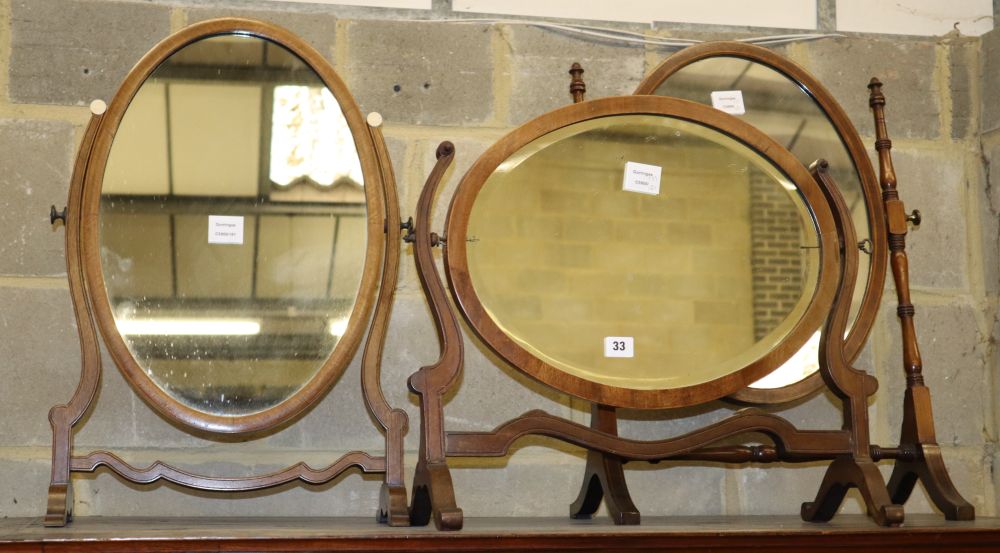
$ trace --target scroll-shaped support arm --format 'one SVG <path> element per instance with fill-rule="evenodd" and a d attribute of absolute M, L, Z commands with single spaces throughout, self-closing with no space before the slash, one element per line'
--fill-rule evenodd
<path fill-rule="evenodd" d="M 53 433 L 51 474 L 44 525 L 57 527 L 66 525 L 72 517 L 73 500 L 72 485 L 70 478 L 73 443 L 73 427 L 89 409 L 95 397 L 100 380 L 101 364 L 97 333 L 91 307 L 84 289 L 80 243 L 81 219 L 76 214 L 81 213 L 83 186 L 88 161 L 102 120 L 103 110 L 97 111 L 92 109 L 92 115 L 83 137 L 73 171 L 70 189 L 69 205 L 61 213 L 62 217 L 51 218 L 53 225 L 56 218 L 61 218 L 66 226 L 65 237 L 67 273 L 69 277 L 70 292 L 80 339 L 81 353 L 81 370 L 79 383 L 71 399 L 65 404 L 52 407 L 48 416 Z M 75 215 L 66 220 L 66 211 Z"/>
<path fill-rule="evenodd" d="M 854 246 L 856 237 L 850 217 L 850 211 L 831 176 L 826 161 L 820 160 L 812 165 L 813 176 L 830 204 L 840 239 L 840 262 L 829 270 L 840 271 L 840 282 L 833 304 L 833 310 L 821 335 L 820 352 L 820 369 L 822 375 L 836 395 L 842 399 L 844 412 L 844 428 L 851 432 L 851 453 L 837 458 L 828 468 L 815 500 L 801 504 L 801 517 L 807 521 L 828 521 L 835 515 L 848 490 L 853 487 L 859 489 L 870 514 L 878 524 L 885 526 L 897 526 L 903 522 L 904 514 L 902 506 L 894 503 L 887 492 L 885 482 L 871 455 L 867 400 L 877 389 L 877 381 L 865 373 L 849 366 L 845 356 L 845 333 L 858 267 L 858 251 Z"/>
<path fill-rule="evenodd" d="M 409 526 L 409 512 L 403 472 L 404 438 L 408 428 L 408 416 L 402 409 L 392 407 L 385 398 L 381 386 L 381 361 L 398 275 L 399 254 L 401 247 L 399 237 L 400 217 L 394 176 L 391 163 L 380 128 L 382 119 L 376 112 L 368 116 L 368 129 L 375 145 L 375 153 L 382 171 L 381 178 L 386 209 L 385 218 L 386 248 L 378 300 L 365 347 L 362 364 L 361 381 L 364 398 L 371 412 L 384 429 L 386 441 L 386 475 L 381 490 L 377 520 L 392 526 Z"/>
<path fill-rule="evenodd" d="M 897 314 L 901 325 L 906 386 L 900 446 L 915 447 L 919 454 L 916 460 L 897 460 L 889 482 L 889 491 L 894 502 L 902 504 L 908 499 L 917 481 L 921 480 L 931 499 L 948 520 L 971 520 L 975 518 L 974 507 L 959 494 L 951 481 L 936 439 L 929 388 L 925 385 L 922 373 L 923 367 L 914 327 L 915 310 L 910 298 L 908 258 L 905 249 L 908 222 L 919 226 L 921 219 L 919 210 L 907 215 L 898 194 L 896 177 L 891 156 L 891 141 L 888 136 L 884 113 L 885 97 L 881 91 L 882 83 L 874 77 L 868 86 L 870 93 L 869 102 L 873 112 L 876 135 L 875 145 L 879 161 L 879 176 L 886 213 L 891 267 L 898 299 Z"/>
<path fill-rule="evenodd" d="M 462 368 L 464 353 L 460 328 L 448 301 L 445 290 L 433 258 L 433 239 L 430 230 L 433 202 L 437 189 L 444 174 L 454 158 L 455 150 L 452 143 L 445 141 L 436 150 L 437 162 L 427 179 L 418 202 L 412 237 L 416 267 L 435 322 L 441 344 L 441 356 L 435 363 L 423 367 L 409 378 L 408 383 L 411 390 L 420 396 L 421 430 L 418 462 L 414 478 L 410 516 L 412 525 L 427 525 L 432 515 L 437 528 L 444 530 L 459 530 L 463 524 L 463 514 L 455 502 L 452 480 L 446 463 L 443 396 L 454 383 Z"/>

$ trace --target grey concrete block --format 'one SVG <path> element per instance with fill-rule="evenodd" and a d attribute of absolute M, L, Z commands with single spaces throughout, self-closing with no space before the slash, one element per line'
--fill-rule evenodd
<path fill-rule="evenodd" d="M 804 66 L 823 83 L 843 107 L 862 135 L 874 136 L 873 122 L 868 103 L 868 91 L 866 87 L 872 77 L 878 77 L 884 84 L 883 91 L 887 98 L 886 113 L 890 135 L 894 138 L 936 138 L 940 132 L 939 116 L 941 112 L 940 93 L 935 77 L 936 69 L 935 44 L 929 41 L 892 38 L 869 38 L 852 37 L 809 42 L 800 45 L 808 49 Z"/>
<path fill-rule="evenodd" d="M 975 92 L 979 85 L 980 51 L 980 40 L 973 38 L 959 38 L 948 44 L 949 52 L 951 111 L 952 138 L 959 139 L 969 137 L 978 130 L 974 102 L 976 98 Z"/>
<path fill-rule="evenodd" d="M 493 63 L 491 55 L 491 27 L 480 25 L 450 25 L 438 22 L 404 22 L 354 20 L 347 24 L 348 66 L 341 72 L 364 112 L 379 111 L 389 123 L 408 123 L 424 125 L 467 125 L 485 122 L 493 113 Z"/>
<path fill-rule="evenodd" d="M 1000 29 L 995 29 L 981 36 L 981 81 L 979 85 L 982 91 L 994 91 L 1000 89 Z M 981 123 L 980 127 L 983 133 L 1000 127 L 1000 105 L 995 101 L 995 97 L 989 93 L 982 93 L 981 98 Z"/>
<path fill-rule="evenodd" d="M 1000 213 L 993 205 L 981 200 L 980 206 L 981 232 L 982 255 L 981 259 L 985 291 L 989 294 L 995 295 L 1000 293 Z"/>
<path fill-rule="evenodd" d="M 49 206 L 55 204 L 61 209 L 66 203 L 71 173 L 74 137 L 73 128 L 70 123 L 33 120 L 9 120 L 0 120 L 0 164 L 4 169 L 0 174 L 0 188 L 3 192 L 0 201 L 0 275 L 59 275 L 65 273 L 64 249 L 64 228 L 50 226 L 48 215 Z"/>
<path fill-rule="evenodd" d="M 993 397 L 989 388 L 982 384 L 988 381 L 989 372 L 985 364 L 989 338 L 980 334 L 975 314 L 976 307 L 965 304 L 946 306 L 924 306 L 917 304 L 914 321 L 923 363 L 923 376 L 932 396 L 938 443 L 943 445 L 964 446 L 983 444 L 988 438 L 986 417 Z M 885 318 L 890 338 L 886 377 L 881 383 L 879 402 L 887 402 L 890 443 L 898 443 L 903 410 L 902 405 L 905 387 L 905 378 L 903 370 L 901 333 L 896 318 L 886 313 Z"/>
<path fill-rule="evenodd" d="M 799 515 L 801 503 L 814 500 L 829 463 L 817 462 L 815 463 L 796 464 L 754 465 L 734 469 L 730 475 L 735 481 L 738 492 L 738 512 L 742 515 Z M 862 514 L 866 511 L 856 490 L 852 490 L 841 505 L 838 514 Z"/>
<path fill-rule="evenodd" d="M 47 490 L 50 474 L 50 463 L 48 458 L 42 459 L 9 459 L 4 450 L 0 449 L 0 485 L 0 519 L 11 517 L 41 517 L 45 511 L 47 499 Z"/>
<path fill-rule="evenodd" d="M 202 8 L 197 7 L 187 10 L 187 22 L 191 24 L 209 19 L 225 17 L 238 17 L 259 20 L 285 28 L 304 40 L 331 62 L 335 61 L 333 56 L 335 45 L 337 18 L 331 14 L 319 13 L 298 13 L 292 10 L 296 6 L 292 5 L 280 9 Z"/>
<path fill-rule="evenodd" d="M 455 460 L 449 459 L 457 503 L 467 517 L 514 516 L 557 517 L 567 517 L 570 504 L 576 499 L 582 479 L 585 462 L 583 456 L 558 452 L 539 447 L 527 447 L 521 449 L 508 458 L 482 458 Z"/>
<path fill-rule="evenodd" d="M 0 314 L 0 371 L 4 376 L 4 384 L 0 388 L 0 399 L 4 407 L 0 419 L 0 445 L 17 446 L 44 446 L 51 443 L 51 432 L 47 417 L 49 409 L 55 404 L 67 402 L 72 395 L 79 373 L 79 349 L 69 296 L 66 290 L 14 288 L 2 287 L 0 291 L 0 305 L 4 306 Z"/>
<path fill-rule="evenodd" d="M 105 2 L 90 0 L 17 0 L 12 2 L 11 41 L 11 56 L 9 74 L 9 92 L 12 102 L 44 104 L 83 105 L 96 98 L 109 100 L 129 70 L 147 50 L 170 33 L 170 6 L 134 2 Z"/>
<path fill-rule="evenodd" d="M 985 152 L 985 168 L 986 176 L 983 187 L 990 209 L 995 213 L 1000 211 L 1000 132 L 995 132 L 984 135 L 983 140 Z"/>
<path fill-rule="evenodd" d="M 911 286 L 918 288 L 939 288 L 962 289 L 968 286 L 966 223 L 964 208 L 964 192 L 976 175 L 967 175 L 964 168 L 963 151 L 952 151 L 901 149 L 894 148 L 892 153 L 898 180 L 899 195 L 908 213 L 915 209 L 921 210 L 923 221 L 919 229 L 911 227 L 907 237 L 907 251 L 909 259 Z M 891 272 L 887 272 L 887 282 L 892 283 Z"/>
<path fill-rule="evenodd" d="M 392 170 L 395 178 L 397 204 L 400 210 L 400 215 L 403 221 L 414 212 L 406 202 L 411 189 L 420 188 L 422 181 L 414 179 L 414 175 L 410 175 L 407 155 L 410 147 L 416 142 L 389 135 L 385 137 L 386 145 L 390 157 Z"/>
<path fill-rule="evenodd" d="M 587 84 L 587 99 L 631 94 L 644 76 L 645 50 L 641 45 L 630 45 L 528 26 L 501 27 L 500 32 L 510 58 L 509 71 L 498 75 L 502 79 L 509 80 L 511 88 L 509 124 L 520 124 L 551 110 L 573 103 L 569 90 L 570 77 L 568 71 L 573 62 L 579 62 L 585 70 L 583 78 Z"/>
<path fill-rule="evenodd" d="M 1000 139 L 1000 133 L 991 133 L 988 138 L 984 137 L 984 146 L 985 176 L 981 180 L 982 185 L 978 187 L 979 193 L 980 218 L 982 226 L 982 258 L 984 283 L 986 292 L 990 294 L 1000 293 Z"/>
<path fill-rule="evenodd" d="M 725 514 L 724 495 L 727 469 L 722 465 L 698 465 L 671 463 L 667 462 L 656 464 L 637 462 L 631 462 L 626 465 L 625 475 L 629 486 L 629 491 L 634 503 L 643 516 L 708 516 Z M 582 480 L 582 471 L 577 477 L 578 481 Z"/>

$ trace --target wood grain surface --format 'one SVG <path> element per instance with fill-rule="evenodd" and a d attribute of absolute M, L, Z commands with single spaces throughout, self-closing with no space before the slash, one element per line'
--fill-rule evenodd
<path fill-rule="evenodd" d="M 0 519 L 0 551 L 93 551 L 97 552 L 174 551 L 515 551 L 742 551 L 882 551 L 996 551 L 1000 546 L 1000 518 L 985 518 L 968 522 L 943 522 L 938 515 L 913 515 L 902 528 L 882 528 L 862 515 L 841 515 L 829 524 L 808 524 L 793 516 L 719 517 L 646 517 L 642 526 L 616 526 L 608 519 L 572 521 L 562 518 L 469 518 L 461 532 L 439 532 L 430 527 L 392 528 L 376 524 L 372 518 L 128 518 L 82 517 L 69 527 L 57 529 L 43 528 L 40 519 Z"/>

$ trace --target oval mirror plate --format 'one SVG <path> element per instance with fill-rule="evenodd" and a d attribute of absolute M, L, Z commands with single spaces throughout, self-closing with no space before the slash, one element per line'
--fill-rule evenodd
<path fill-rule="evenodd" d="M 456 294 L 474 327 L 503 357 L 522 355 L 529 368 L 542 365 L 551 373 L 537 377 L 559 389 L 587 397 L 581 390 L 623 390 L 617 402 L 602 400 L 605 404 L 622 405 L 646 396 L 675 405 L 700 394 L 722 396 L 739 386 L 740 374 L 765 374 L 786 361 L 789 343 L 800 347 L 819 327 L 817 306 L 829 301 L 820 282 L 823 238 L 806 192 L 818 195 L 818 187 L 794 158 L 784 166 L 749 145 L 762 138 L 749 127 L 702 106 L 676 100 L 650 98 L 597 118 L 585 107 L 573 106 L 542 117 L 502 140 L 477 163 L 461 183 L 449 219 L 448 263 Z M 589 102 L 593 105 L 620 105 L 609 101 Z M 772 155 L 782 149 L 766 146 Z"/>
<path fill-rule="evenodd" d="M 302 411 L 336 380 L 356 348 L 370 309 L 380 248 L 382 209 L 379 182 L 372 183 L 374 154 L 360 114 L 342 84 L 317 54 L 292 36 L 274 37 L 273 27 L 245 21 L 238 31 L 196 34 L 144 59 L 148 73 L 129 90 L 128 81 L 111 105 L 104 125 L 118 125 L 103 143 L 105 167 L 96 167 L 87 193 L 98 224 L 90 245 L 100 258 L 99 298 L 98 318 L 113 354 L 131 383 L 161 411 L 204 430 L 239 432 L 267 428 Z"/>

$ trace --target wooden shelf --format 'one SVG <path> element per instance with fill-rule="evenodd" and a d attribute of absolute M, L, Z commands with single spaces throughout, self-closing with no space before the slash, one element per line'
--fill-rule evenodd
<path fill-rule="evenodd" d="M 933 515 L 909 515 L 901 528 L 880 528 L 864 516 L 841 515 L 828 524 L 808 524 L 793 516 L 725 517 L 646 517 L 641 526 L 614 526 L 606 517 L 584 522 L 555 518 L 467 518 L 464 530 L 444 533 L 431 528 L 392 528 L 376 524 L 373 518 L 129 518 L 81 517 L 65 528 L 44 528 L 40 519 L 0 519 L 0 551 L 94 551 L 105 552 L 170 551 L 441 551 L 563 551 L 586 552 L 627 551 L 817 551 L 943 551 L 1000 551 L 1000 518 L 983 518 L 970 522 L 949 522 Z"/>

